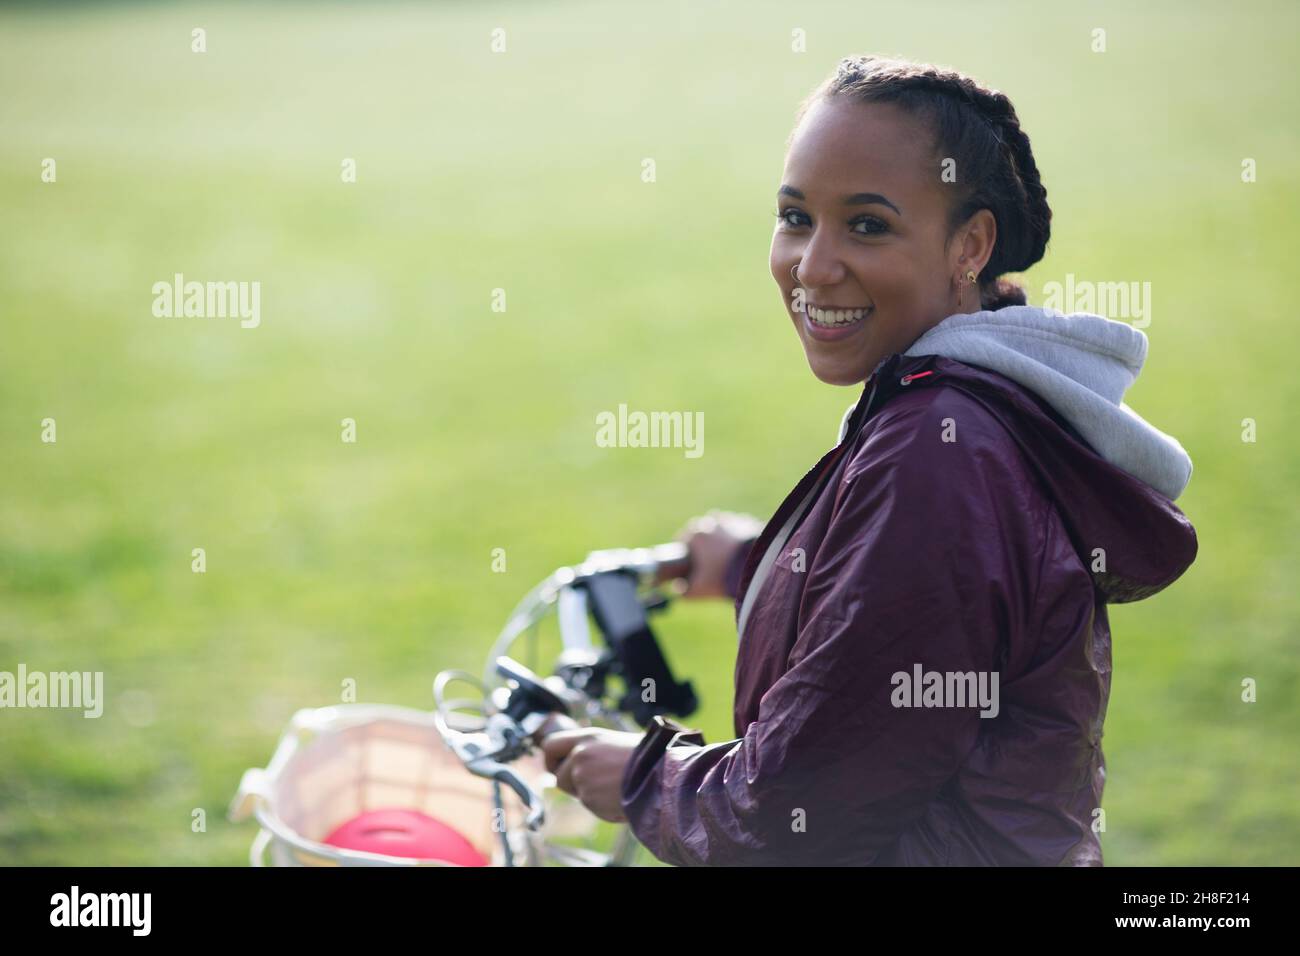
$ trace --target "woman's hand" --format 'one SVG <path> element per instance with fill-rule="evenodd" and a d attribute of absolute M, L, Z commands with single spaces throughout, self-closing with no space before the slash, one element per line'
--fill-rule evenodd
<path fill-rule="evenodd" d="M 687 544 L 689 555 L 685 567 L 663 568 L 658 579 L 660 583 L 672 577 L 685 575 L 686 585 L 680 596 L 685 599 L 726 597 L 725 574 L 735 552 L 743 543 L 757 536 L 762 531 L 763 522 L 751 515 L 715 510 L 705 515 L 692 518 L 678 534 L 676 539 Z"/>
<path fill-rule="evenodd" d="M 576 797 L 598 818 L 614 823 L 626 822 L 621 805 L 621 784 L 626 766 L 634 750 L 643 737 L 641 732 L 626 732 L 603 728 L 580 728 L 555 731 L 541 740 L 547 770 L 556 774 L 559 789 Z"/>

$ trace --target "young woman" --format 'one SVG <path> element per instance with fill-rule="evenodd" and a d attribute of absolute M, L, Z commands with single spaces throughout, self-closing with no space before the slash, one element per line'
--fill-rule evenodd
<path fill-rule="evenodd" d="M 641 734 L 575 728 L 546 734 L 542 745 L 561 786 L 606 820 L 625 820 L 657 858 L 680 865 L 1100 865 L 1099 818 L 1105 774 L 1101 740 L 1110 683 L 1108 604 L 1144 599 L 1176 580 L 1196 557 L 1196 532 L 1173 502 L 1190 478 L 1191 462 L 1179 444 L 1138 417 L 1121 399 L 1146 359 L 1147 338 L 1124 322 L 1027 306 L 1024 291 L 1002 276 L 1038 263 L 1047 246 L 1051 214 L 1029 141 L 1008 98 L 956 72 L 898 60 L 851 56 L 803 104 L 787 148 L 770 267 L 813 374 L 828 384 L 864 386 L 841 426 L 839 441 L 796 486 L 756 539 L 737 516 L 717 514 L 689 526 L 688 596 L 729 595 L 737 600 L 736 739 L 713 744 L 668 720 Z"/>

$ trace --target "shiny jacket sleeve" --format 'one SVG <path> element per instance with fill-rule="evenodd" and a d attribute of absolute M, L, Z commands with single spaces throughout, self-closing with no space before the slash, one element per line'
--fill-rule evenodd
<path fill-rule="evenodd" d="M 838 495 L 830 526 L 808 570 L 797 635 L 785 672 L 761 699 L 759 714 L 741 739 L 704 746 L 665 746 L 662 737 L 642 739 L 623 776 L 622 805 L 635 835 L 661 860 L 678 865 L 870 865 L 923 813 L 977 744 L 982 719 L 979 706 L 914 707 L 896 675 L 935 671 L 992 675 L 1006 656 L 1008 641 L 1023 640 L 1043 538 L 1043 510 L 1020 499 L 1031 483 L 1011 436 L 973 400 L 950 389 L 932 389 L 903 396 L 883 409 L 832 493 Z M 954 425 L 945 442 L 945 419 Z"/>
<path fill-rule="evenodd" d="M 739 584 L 747 559 L 757 537 L 743 540 L 731 557 L 724 572 L 723 583 L 724 594 L 734 602 L 738 595 Z"/>

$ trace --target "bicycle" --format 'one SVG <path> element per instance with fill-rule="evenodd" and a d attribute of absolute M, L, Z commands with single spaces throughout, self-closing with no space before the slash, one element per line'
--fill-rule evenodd
<path fill-rule="evenodd" d="M 640 845 L 625 824 L 616 827 L 609 851 L 595 847 L 598 820 L 575 800 L 557 790 L 542 761 L 533 735 L 554 714 L 562 714 L 579 725 L 631 730 L 646 726 L 657 713 L 687 718 L 698 705 L 691 683 L 676 681 L 650 626 L 649 616 L 668 608 L 672 596 L 659 585 L 687 563 L 687 545 L 676 543 L 646 548 L 595 551 L 579 565 L 559 568 L 530 591 L 515 608 L 490 651 L 482 678 L 462 670 L 443 670 L 434 678 L 432 711 L 388 705 L 345 704 L 296 712 L 266 767 L 246 770 L 228 812 L 233 823 L 255 818 L 260 827 L 250 849 L 250 865 L 444 866 L 633 865 Z M 510 655 L 522 636 L 536 636 L 539 625 L 554 613 L 563 649 L 545 679 Z M 459 683 L 477 688 L 478 697 L 452 697 L 448 688 Z M 594 621 L 602 643 L 592 641 L 589 621 Z"/>

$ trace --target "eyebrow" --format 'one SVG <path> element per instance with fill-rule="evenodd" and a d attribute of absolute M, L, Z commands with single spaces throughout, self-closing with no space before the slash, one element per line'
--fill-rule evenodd
<path fill-rule="evenodd" d="M 851 195 L 844 200 L 844 205 L 855 205 L 878 204 L 886 206 L 901 216 L 901 211 L 889 200 L 881 194 L 870 192 L 864 192 Z M 805 196 L 800 190 L 788 185 L 781 185 L 777 195 L 786 195 L 799 200 L 806 200 Z"/>

